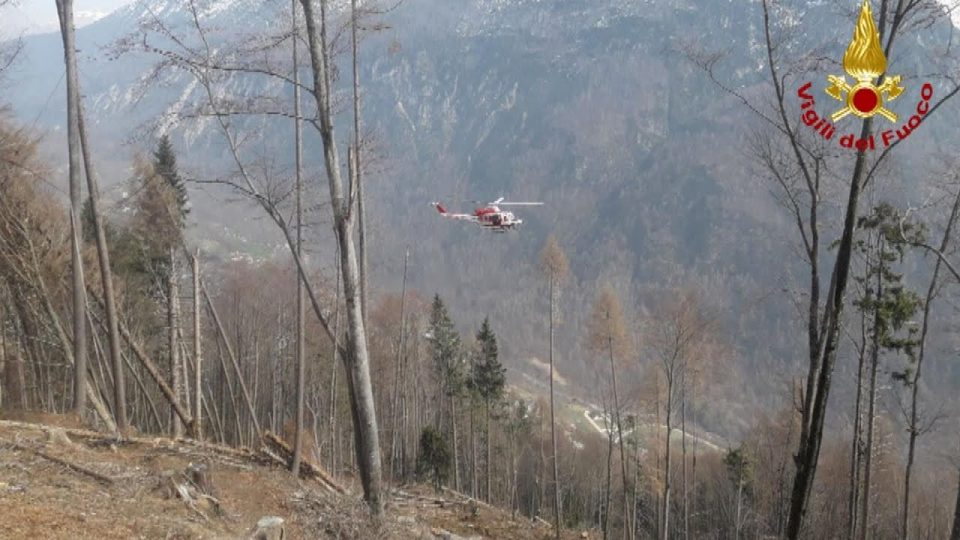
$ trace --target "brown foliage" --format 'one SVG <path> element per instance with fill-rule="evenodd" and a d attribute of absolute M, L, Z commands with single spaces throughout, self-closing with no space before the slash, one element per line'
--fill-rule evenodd
<path fill-rule="evenodd" d="M 545 245 L 540 254 L 540 267 L 546 276 L 557 282 L 563 281 L 569 273 L 569 264 L 566 256 L 556 239 L 555 235 L 550 235 L 547 240 Z"/>
<path fill-rule="evenodd" d="M 631 343 L 627 331 L 627 326 L 619 300 L 611 287 L 605 286 L 598 296 L 593 308 L 592 316 L 588 322 L 588 347 L 593 351 L 604 356 L 611 354 L 616 362 L 622 361 L 631 353 Z"/>

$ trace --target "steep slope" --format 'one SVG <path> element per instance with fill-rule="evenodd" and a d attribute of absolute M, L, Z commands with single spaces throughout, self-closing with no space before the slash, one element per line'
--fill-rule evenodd
<path fill-rule="evenodd" d="M 379 522 L 371 520 L 362 501 L 354 492 L 341 495 L 323 489 L 315 482 L 294 480 L 289 471 L 251 459 L 252 452 L 181 440 L 132 438 L 119 444 L 115 439 L 92 432 L 61 427 L 66 419 L 46 414 L 43 424 L 0 421 L 0 514 L 6 518 L 0 524 L 0 537 L 11 538 L 90 539 L 175 538 L 188 539 L 280 538 L 278 527 L 263 530 L 258 524 L 280 521 L 284 538 L 389 539 L 531 539 L 553 538 L 552 528 L 481 503 L 469 502 L 457 493 L 435 494 L 431 488 L 415 485 L 390 490 L 385 517 Z M 564 531 L 564 538 L 596 538 L 595 532 Z M 270 531 L 274 535 L 253 535 L 258 531 Z"/>

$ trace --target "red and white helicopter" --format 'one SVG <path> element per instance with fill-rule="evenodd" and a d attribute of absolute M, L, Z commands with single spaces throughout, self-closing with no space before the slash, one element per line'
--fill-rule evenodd
<path fill-rule="evenodd" d="M 543 202 L 505 202 L 503 197 L 494 201 L 477 208 L 471 214 L 461 213 L 451 213 L 439 202 L 433 203 L 440 215 L 447 218 L 475 223 L 494 232 L 504 232 L 516 228 L 524 222 L 516 217 L 512 212 L 501 210 L 500 206 L 542 206 Z"/>

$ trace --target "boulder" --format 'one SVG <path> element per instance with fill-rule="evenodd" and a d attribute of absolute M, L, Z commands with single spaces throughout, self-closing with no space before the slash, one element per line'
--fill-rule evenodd
<path fill-rule="evenodd" d="M 284 540 L 284 519 L 276 516 L 266 516 L 259 520 L 254 531 L 250 537 L 250 540 Z"/>

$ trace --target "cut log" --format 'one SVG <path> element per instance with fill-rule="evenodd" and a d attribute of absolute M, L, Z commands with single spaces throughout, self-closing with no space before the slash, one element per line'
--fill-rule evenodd
<path fill-rule="evenodd" d="M 300 478 L 315 479 L 328 486 L 338 493 L 342 494 L 347 493 L 345 489 L 331 478 L 329 474 L 320 467 L 314 464 L 307 459 L 302 459 L 300 467 Z M 290 468 L 293 457 L 293 452 L 290 446 L 275 434 L 269 431 L 264 433 L 263 438 L 264 443 L 280 457 L 285 467 Z"/>
<path fill-rule="evenodd" d="M 478 506 L 486 508 L 492 510 L 496 510 L 494 507 L 484 502 L 474 498 L 468 495 L 447 487 L 443 486 L 441 488 L 442 492 L 447 493 L 464 501 L 464 502 L 476 504 Z"/>
<path fill-rule="evenodd" d="M 12 443 L 13 447 L 19 450 L 32 453 L 42 458 L 62 466 L 70 470 L 90 477 L 106 485 L 113 485 L 114 479 L 75 463 L 70 462 L 66 460 L 46 453 L 38 449 L 26 447 L 18 443 Z"/>

